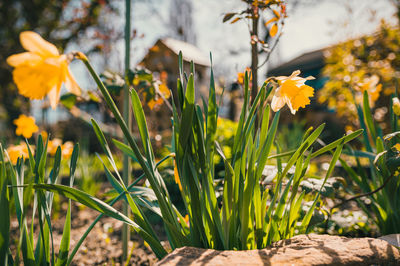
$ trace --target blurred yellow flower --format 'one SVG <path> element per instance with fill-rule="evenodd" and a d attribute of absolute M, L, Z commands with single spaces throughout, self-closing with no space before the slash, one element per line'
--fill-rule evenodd
<path fill-rule="evenodd" d="M 248 72 L 249 80 L 250 82 L 252 78 L 251 71 L 252 70 L 248 67 L 247 66 L 244 72 L 241 72 L 237 73 L 237 83 L 241 84 L 243 85 L 244 83 L 245 73 Z"/>
<path fill-rule="evenodd" d="M 278 81 L 279 87 L 276 89 L 275 94 L 272 99 L 271 106 L 272 110 L 275 112 L 279 110 L 286 104 L 290 109 L 292 114 L 295 114 L 297 110 L 301 107 L 303 108 L 310 103 L 310 99 L 308 99 L 314 95 L 314 89 L 304 83 L 308 80 L 315 79 L 311 76 L 304 78 L 298 77 L 300 71 L 296 69 L 289 77 L 285 76 L 276 77 L 275 79 Z"/>
<path fill-rule="evenodd" d="M 81 91 L 68 67 L 69 61 L 64 54 L 60 55 L 56 47 L 42 38 L 39 34 L 31 31 L 25 31 L 20 34 L 20 39 L 21 45 L 28 51 L 13 55 L 7 58 L 7 63 L 15 68 L 13 72 L 13 78 L 18 88 L 20 94 L 31 99 L 43 99 L 47 94 L 51 106 L 54 110 L 59 100 L 61 86 L 64 82 L 66 88 L 73 94 L 80 95 Z"/>
<path fill-rule="evenodd" d="M 397 114 L 395 115 L 400 116 L 400 102 L 399 98 L 395 97 L 394 97 L 392 101 L 393 105 L 393 110 L 394 114 Z"/>
<path fill-rule="evenodd" d="M 41 134 L 42 137 L 44 142 L 46 141 L 48 137 L 48 133 L 46 131 L 42 130 L 40 134 Z"/>
<path fill-rule="evenodd" d="M 165 83 L 161 83 L 158 88 L 160 93 L 161 93 L 162 96 L 166 99 L 170 98 L 171 94 L 171 93 L 169 89 Z"/>
<path fill-rule="evenodd" d="M 73 142 L 69 141 L 68 141 L 63 144 L 61 139 L 57 138 L 55 138 L 53 139 L 48 141 L 48 145 L 47 152 L 52 156 L 54 156 L 56 153 L 59 146 L 61 150 L 61 153 L 63 159 L 68 159 L 71 157 L 73 150 L 74 146 Z"/>
<path fill-rule="evenodd" d="M 24 136 L 26 138 L 31 138 L 33 133 L 37 132 L 39 128 L 38 127 L 35 123 L 35 121 L 34 117 L 30 116 L 27 116 L 23 114 L 21 114 L 18 118 L 13 121 L 16 126 L 17 126 L 16 130 L 16 134 Z"/>
<path fill-rule="evenodd" d="M 170 90 L 169 89 L 165 83 L 161 83 L 160 86 L 159 84 L 157 89 L 156 87 L 157 92 L 155 95 L 155 97 L 150 99 L 147 103 L 148 106 L 152 111 L 155 106 L 160 106 L 164 101 L 164 99 L 166 99 L 170 98 L 171 94 Z M 145 91 L 143 94 L 145 99 L 147 97 L 147 93 Z"/>
<path fill-rule="evenodd" d="M 11 145 L 11 146 L 7 148 L 7 152 L 9 156 L 11 163 L 15 165 L 17 162 L 18 158 L 24 157 L 23 158 L 25 159 L 29 157 L 28 149 L 27 148 L 26 144 L 22 143 L 24 144 L 15 145 Z M 34 152 L 34 151 L 31 146 L 31 150 L 33 154 Z"/>
<path fill-rule="evenodd" d="M 394 145 L 393 148 L 394 148 L 398 151 L 396 152 L 400 152 L 400 143 L 398 143 Z"/>
<path fill-rule="evenodd" d="M 369 98 L 369 103 L 372 108 L 378 99 L 380 95 L 380 93 L 382 89 L 382 84 L 378 84 L 379 82 L 379 77 L 376 75 L 371 75 L 373 76 L 364 79 L 362 83 L 356 84 L 358 85 L 354 88 L 357 90 L 361 92 L 363 94 L 357 96 L 357 100 L 360 104 L 362 101 L 364 91 L 368 91 L 367 92 L 370 97 Z"/>
<path fill-rule="evenodd" d="M 182 186 L 180 180 L 179 173 L 178 173 L 176 161 L 174 159 L 174 176 L 176 184 L 178 184 L 180 190 L 182 191 Z"/>
<path fill-rule="evenodd" d="M 68 141 L 64 143 L 61 148 L 62 150 L 62 157 L 65 159 L 69 159 L 71 157 L 73 150 L 74 146 L 73 142 L 69 141 Z"/>
<path fill-rule="evenodd" d="M 54 156 L 56 153 L 57 149 L 59 146 L 62 147 L 62 140 L 58 138 L 54 138 L 54 139 L 48 141 L 48 145 L 47 152 L 52 156 Z"/>

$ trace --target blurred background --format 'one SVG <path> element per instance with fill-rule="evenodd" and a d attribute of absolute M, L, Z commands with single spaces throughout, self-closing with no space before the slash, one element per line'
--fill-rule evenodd
<path fill-rule="evenodd" d="M 11 67 L 6 64 L 5 59 L 10 55 L 22 51 L 18 38 L 20 32 L 26 30 L 34 30 L 65 52 L 79 50 L 89 55 L 98 72 L 123 73 L 124 43 L 123 39 L 124 19 L 123 11 L 124 3 L 119 0 L 45 1 L 3 0 L 0 4 L 0 91 L 0 126 L 2 141 L 13 138 L 15 126 L 12 122 L 22 112 L 34 115 L 38 125 L 65 140 L 80 140 L 90 146 L 89 140 L 85 141 L 87 129 L 85 122 L 77 115 L 60 106 L 56 112 L 48 112 L 49 106 L 46 100 L 30 102 L 18 94 L 16 87 L 12 82 Z M 172 89 L 177 73 L 177 52 L 182 51 L 187 62 L 194 61 L 197 69 L 198 92 L 207 91 L 209 67 L 209 52 L 213 57 L 213 65 L 219 87 L 226 89 L 221 115 L 234 120 L 240 110 L 240 94 L 233 97 L 238 79 L 237 73 L 243 72 L 251 63 L 251 52 L 249 22 L 244 20 L 234 24 L 222 22 L 224 15 L 231 12 L 237 12 L 246 8 L 245 1 L 224 0 L 216 1 L 165 0 L 161 1 L 147 0 L 134 0 L 132 4 L 132 69 L 140 64 L 155 73 L 158 79 L 163 78 L 167 80 L 166 85 Z M 329 78 L 324 70 L 330 49 L 349 40 L 375 35 L 384 27 L 398 28 L 399 1 L 393 0 L 338 0 L 334 1 L 292 0 L 287 2 L 286 9 L 287 18 L 280 29 L 280 37 L 267 62 L 261 65 L 258 76 L 259 84 L 269 75 L 288 75 L 297 67 L 302 71 L 304 76 L 313 75 L 319 78 L 312 85 L 320 90 Z M 96 97 L 96 87 L 81 64 L 73 62 L 70 68 L 84 91 L 94 91 L 80 108 L 96 119 L 106 123 L 110 119 Z M 297 119 L 316 125 L 322 121 L 336 121 L 330 113 L 334 112 L 336 102 L 327 103 L 326 97 L 318 101 L 313 99 L 313 109 L 317 112 L 300 115 Z M 164 117 L 156 114 L 165 107 L 156 106 L 151 118 L 162 120 L 151 127 L 156 131 L 163 131 L 169 124 L 161 125 Z M 258 34 L 268 42 L 268 27 L 260 27 Z M 342 134 L 346 126 L 353 126 L 349 117 L 337 133 Z M 261 18 L 262 25 L 272 14 L 264 14 Z M 72 125 L 77 129 L 72 132 L 64 129 Z M 264 62 L 264 56 L 261 50 L 259 62 Z M 64 97 L 65 102 L 70 105 L 68 97 Z M 329 113 L 322 116 L 321 112 Z"/>

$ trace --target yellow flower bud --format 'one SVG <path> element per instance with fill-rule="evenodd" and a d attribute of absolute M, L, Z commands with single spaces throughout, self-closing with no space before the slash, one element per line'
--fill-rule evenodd
<path fill-rule="evenodd" d="M 395 97 L 393 99 L 393 112 L 398 116 L 400 116 L 400 102 L 399 98 Z"/>

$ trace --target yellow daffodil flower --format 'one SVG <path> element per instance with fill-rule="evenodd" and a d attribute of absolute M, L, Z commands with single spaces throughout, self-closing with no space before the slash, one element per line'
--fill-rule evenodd
<path fill-rule="evenodd" d="M 314 95 L 314 89 L 304 83 L 308 80 L 315 79 L 311 76 L 304 78 L 298 77 L 300 71 L 296 69 L 289 77 L 285 76 L 276 77 L 275 79 L 278 81 L 279 87 L 276 89 L 275 94 L 272 99 L 271 106 L 272 110 L 275 112 L 279 110 L 286 104 L 290 109 L 292 114 L 295 114 L 297 110 L 301 107 L 303 108 L 310 103 L 310 99 L 308 99 Z"/>
<path fill-rule="evenodd" d="M 244 84 L 244 80 L 246 71 L 248 72 L 249 77 L 249 81 L 251 81 L 252 77 L 251 73 L 251 69 L 248 67 L 247 67 L 244 72 L 241 72 L 237 73 L 237 83 L 241 84 L 242 85 Z"/>
<path fill-rule="evenodd" d="M 71 141 L 68 141 L 64 143 L 61 148 L 62 150 L 62 157 L 65 159 L 69 159 L 71 156 L 73 151 L 74 145 Z"/>
<path fill-rule="evenodd" d="M 367 92 L 370 97 L 369 98 L 369 103 L 372 108 L 378 99 L 380 95 L 380 93 L 382 89 L 382 84 L 378 84 L 379 82 L 379 77 L 376 75 L 371 75 L 373 76 L 364 79 L 363 82 L 358 84 L 355 88 L 357 90 L 361 92 L 361 94 L 357 95 L 356 98 L 357 102 L 361 103 L 362 101 L 364 91 L 368 91 Z"/>
<path fill-rule="evenodd" d="M 400 143 L 398 143 L 394 145 L 393 148 L 398 152 L 400 152 Z"/>
<path fill-rule="evenodd" d="M 153 107 L 160 106 L 164 101 L 164 99 L 166 99 L 170 98 L 171 94 L 170 90 L 169 89 L 165 83 L 161 83 L 161 84 L 155 86 L 159 86 L 156 89 L 157 92 L 159 92 L 155 94 L 154 98 L 150 99 L 147 103 L 148 107 L 152 110 L 155 108 Z M 143 94 L 145 99 L 146 99 L 147 95 L 145 91 Z"/>
<path fill-rule="evenodd" d="M 13 73 L 13 78 L 18 88 L 20 94 L 31 99 L 42 99 L 47 95 L 49 99 L 51 107 L 55 109 L 59 100 L 61 87 L 64 82 L 66 88 L 73 94 L 80 95 L 81 91 L 68 67 L 69 61 L 64 54 L 60 55 L 56 47 L 42 38 L 39 34 L 31 31 L 25 31 L 20 34 L 20 40 L 22 47 L 28 51 L 13 55 L 7 58 L 7 63 L 14 68 Z"/>
<path fill-rule="evenodd" d="M 26 138 L 30 138 L 32 137 L 33 133 L 37 132 L 39 128 L 38 127 L 35 123 L 35 121 L 34 117 L 30 116 L 29 117 L 23 114 L 13 121 L 16 126 L 17 126 L 16 130 L 16 134 L 24 136 Z"/>
<path fill-rule="evenodd" d="M 177 167 L 176 161 L 174 161 L 174 175 L 175 183 L 178 184 L 180 190 L 182 191 L 182 186 L 181 184 L 179 175 Z"/>
<path fill-rule="evenodd" d="M 59 146 L 62 147 L 62 140 L 58 138 L 54 138 L 54 139 L 48 141 L 48 145 L 47 152 L 52 156 L 54 156 L 56 153 L 57 149 Z"/>
<path fill-rule="evenodd" d="M 11 163 L 15 165 L 17 162 L 18 158 L 24 157 L 23 158 L 25 159 L 29 157 L 28 149 L 27 148 L 26 144 L 21 144 L 17 145 L 12 145 L 6 149 L 9 156 Z M 31 146 L 31 150 L 33 154 L 34 152 L 34 151 Z"/>
<path fill-rule="evenodd" d="M 47 152 L 52 156 L 54 156 L 56 153 L 59 146 L 61 150 L 61 153 L 63 159 L 68 159 L 71 157 L 73 150 L 74 146 L 73 142 L 69 141 L 68 141 L 63 144 L 61 139 L 57 138 L 55 138 L 53 139 L 48 141 L 48 145 Z"/>
<path fill-rule="evenodd" d="M 46 141 L 48 137 L 48 133 L 47 132 L 43 130 L 44 131 L 40 131 L 42 132 L 40 133 L 44 142 L 46 142 Z"/>
<path fill-rule="evenodd" d="M 393 105 L 392 104 L 393 112 L 398 116 L 400 116 L 400 102 L 399 98 L 395 97 L 394 97 L 392 101 Z"/>

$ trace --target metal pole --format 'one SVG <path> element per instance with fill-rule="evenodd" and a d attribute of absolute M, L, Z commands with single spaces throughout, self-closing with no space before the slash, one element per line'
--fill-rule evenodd
<path fill-rule="evenodd" d="M 130 130 L 131 128 L 131 113 L 129 103 L 129 86 L 127 82 L 127 76 L 130 66 L 130 44 L 131 22 L 131 0 L 125 0 L 125 35 L 124 33 L 125 41 L 125 84 L 123 94 L 124 94 L 123 103 L 123 117 Z M 123 262 L 125 262 L 128 256 L 128 245 L 130 237 L 130 229 L 128 225 L 124 223 L 122 229 L 122 245 L 123 252 L 122 256 L 123 258 Z M 128 156 L 124 153 L 123 160 L 123 180 L 126 186 L 129 184 L 129 178 L 131 173 L 130 160 Z M 128 204 L 124 200 L 123 205 L 123 214 L 129 217 L 129 208 Z M 124 143 L 128 145 L 126 137 L 124 138 Z"/>

